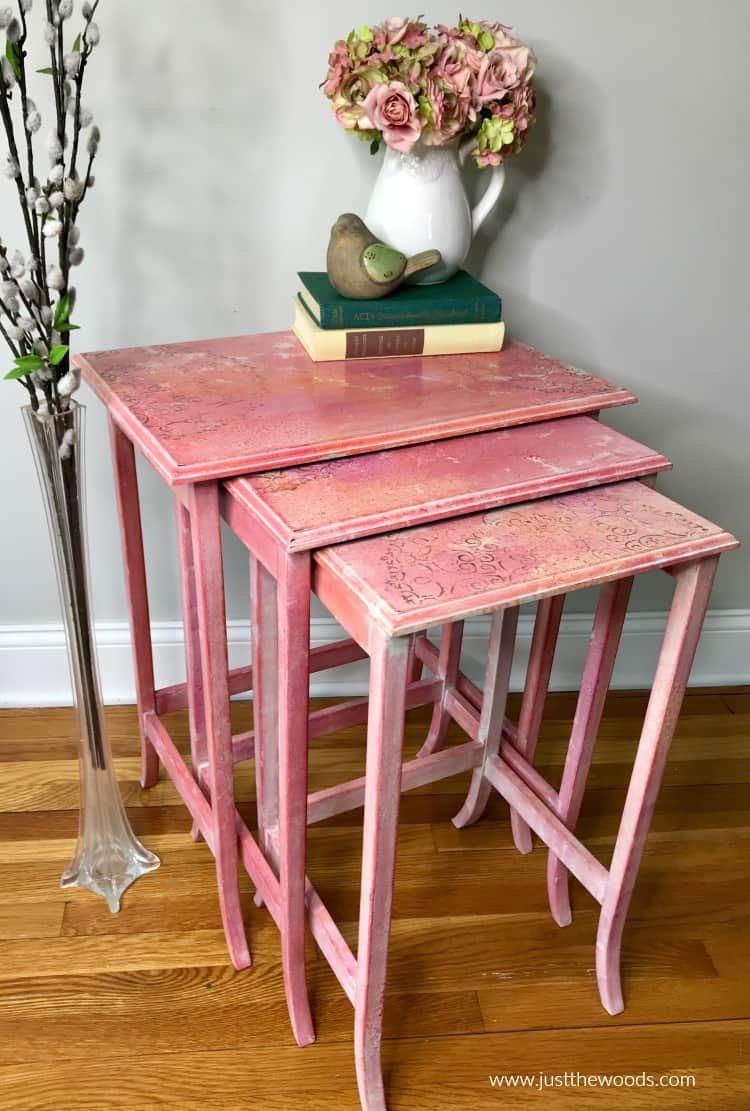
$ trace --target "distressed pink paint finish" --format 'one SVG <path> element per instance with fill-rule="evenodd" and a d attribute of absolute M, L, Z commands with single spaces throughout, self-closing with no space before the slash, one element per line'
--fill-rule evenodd
<path fill-rule="evenodd" d="M 501 353 L 378 360 L 354 360 L 322 365 L 312 363 L 290 332 L 83 354 L 75 359 L 84 376 L 129 437 L 170 484 L 232 477 L 250 472 L 354 454 L 598 410 L 635 401 L 633 394 L 521 344 L 509 343 Z"/>
<path fill-rule="evenodd" d="M 419 752 L 419 756 L 426 756 L 440 750 L 444 745 L 451 719 L 446 710 L 445 702 L 448 692 L 455 688 L 460 664 L 464 629 L 463 622 L 457 621 L 444 627 L 441 634 L 441 642 L 436 674 L 442 685 L 441 697 L 436 701 L 426 741 Z M 409 666 L 415 666 L 419 662 L 414 645 Z"/>
<path fill-rule="evenodd" d="M 309 652 L 309 634 L 311 579 L 310 560 L 306 553 L 287 555 L 285 569 L 278 582 L 278 785 L 279 793 L 278 858 L 280 887 L 282 963 L 286 996 L 294 1034 L 299 1046 L 310 1044 L 315 1038 L 307 991 L 305 967 L 305 869 L 307 812 Z"/>
<path fill-rule="evenodd" d="M 216 860 L 217 883 L 222 919 L 232 961 L 236 969 L 247 968 L 251 963 L 240 904 L 236 821 L 235 816 L 226 630 L 218 490 L 215 484 L 210 483 L 191 488 L 189 501 L 193 565 L 195 577 L 195 620 L 199 637 L 205 736 L 208 761 L 207 779 L 211 802 L 213 850 Z"/>
<path fill-rule="evenodd" d="M 438 523 L 316 552 L 317 586 L 325 603 L 331 583 L 346 584 L 347 594 L 360 599 L 388 635 L 404 634 L 508 605 L 514 605 L 733 548 L 738 542 L 728 533 L 639 482 L 627 482 Z"/>
<path fill-rule="evenodd" d="M 207 762 L 207 750 L 205 726 L 205 708 L 203 683 L 200 659 L 200 640 L 198 631 L 192 532 L 190 512 L 179 502 L 175 501 L 181 584 L 187 682 L 186 686 L 189 716 L 192 768 L 201 788 L 206 792 L 205 769 Z M 198 826 L 194 823 L 191 832 L 192 839 L 198 840 L 201 835 Z"/>
<path fill-rule="evenodd" d="M 603 1003 L 610 1014 L 618 1014 L 624 1007 L 620 974 L 620 953 L 623 930 L 664 771 L 674 730 L 678 719 L 718 564 L 715 557 L 678 569 L 675 592 L 610 866 L 597 934 L 596 949 L 597 979 Z"/>
<path fill-rule="evenodd" d="M 538 603 L 518 723 L 516 746 L 529 763 L 533 762 L 554 660 L 554 655 L 566 596 L 559 596 L 543 599 Z M 511 826 L 514 843 L 517 849 L 524 854 L 529 853 L 533 846 L 530 831 L 515 810 L 511 810 Z"/>
<path fill-rule="evenodd" d="M 154 786 L 159 779 L 159 760 L 155 749 L 149 740 L 144 723 L 144 715 L 155 710 L 155 690 L 149 608 L 137 476 L 133 446 L 110 419 L 110 438 L 129 611 L 141 748 L 141 784 L 145 789 Z"/>
<path fill-rule="evenodd" d="M 484 812 L 490 796 L 491 786 L 486 776 L 486 765 L 488 760 L 499 752 L 516 637 L 519 609 L 518 605 L 503 609 L 493 612 L 485 677 L 485 691 L 477 728 L 477 740 L 483 745 L 484 757 L 482 766 L 474 771 L 465 803 L 458 815 L 453 820 L 456 827 L 461 828 L 478 820 Z"/>
<path fill-rule="evenodd" d="M 556 813 L 567 828 L 573 832 L 576 828 L 606 699 L 612 677 L 633 583 L 632 577 L 626 577 L 604 584 L 599 597 L 567 754 L 557 800 Z M 554 919 L 561 926 L 569 925 L 572 920 L 569 893 L 568 873 L 559 857 L 550 851 L 547 867 L 547 879 L 550 908 Z"/>
<path fill-rule="evenodd" d="M 410 659 L 408 639 L 389 640 L 380 633 L 373 639 L 367 741 L 362 866 L 355 1002 L 355 1056 L 360 1100 L 365 1111 L 387 1111 L 381 1064 L 382 1021 L 386 980 L 401 786 L 406 681 Z"/>
<path fill-rule="evenodd" d="M 579 416 L 562 420 L 488 432 L 234 479 L 224 484 L 224 512 L 228 502 L 233 503 L 233 527 L 238 528 L 237 515 L 244 507 L 248 516 L 262 521 L 282 546 L 291 550 L 304 550 L 485 509 L 663 471 L 671 466 L 670 460 L 589 417 Z"/>

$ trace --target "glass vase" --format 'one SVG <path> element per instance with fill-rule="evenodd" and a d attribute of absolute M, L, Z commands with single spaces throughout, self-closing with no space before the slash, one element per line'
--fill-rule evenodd
<path fill-rule="evenodd" d="M 60 596 L 79 735 L 80 804 L 78 841 L 73 859 L 61 878 L 61 887 L 85 887 L 106 900 L 112 913 L 119 911 L 122 893 L 140 876 L 159 867 L 160 859 L 144 847 L 134 835 L 122 804 L 104 721 L 91 608 L 83 478 L 85 409 L 73 401 L 66 412 L 38 419 L 30 406 L 22 409 L 45 505 Z"/>

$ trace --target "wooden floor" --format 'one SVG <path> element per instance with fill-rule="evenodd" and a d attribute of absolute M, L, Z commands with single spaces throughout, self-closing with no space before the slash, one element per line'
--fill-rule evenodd
<path fill-rule="evenodd" d="M 506 808 L 497 798 L 484 822 L 459 834 L 448 821 L 462 800 L 462 780 L 439 784 L 404 798 L 386 1024 L 385 1064 L 392 1111 L 474 1111 L 487 1108 L 749 1109 L 750 1099 L 750 692 L 700 691 L 687 696 L 624 943 L 626 1011 L 612 1019 L 600 1007 L 593 974 L 594 904 L 576 885 L 573 926 L 559 930 L 546 912 L 543 851 L 522 858 L 511 846 Z M 134 711 L 115 707 L 107 715 L 125 800 L 135 829 L 164 862 L 160 871 L 135 884 L 117 917 L 89 893 L 58 889 L 59 874 L 71 854 L 76 827 L 77 771 L 71 712 L 62 710 L 0 712 L 0 1107 L 5 1111 L 186 1111 L 219 1107 L 226 1111 L 357 1111 L 349 1005 L 311 943 L 309 966 L 319 1041 L 307 1050 L 296 1049 L 285 1017 L 276 928 L 244 891 L 255 967 L 238 975 L 227 963 L 209 851 L 188 839 L 189 822 L 169 781 L 145 794 L 138 786 Z M 581 826 L 585 841 L 607 861 L 644 699 L 640 695 L 611 696 Z M 310 873 L 321 894 L 351 937 L 358 903 L 359 812 L 310 831 Z M 352 730 L 315 745 L 311 776 L 315 788 L 359 773 L 363 763 L 363 730 Z M 550 780 L 558 776 L 573 705 L 569 695 L 549 698 L 539 762 Z M 540 1075 L 555 1088 L 492 1088 L 490 1076 Z M 695 1088 L 645 1088 L 643 1075 L 694 1074 Z M 243 812 L 252 823 L 252 765 L 243 765 L 236 774 Z M 564 1074 L 602 1076 L 612 1085 L 639 1083 L 637 1087 L 564 1087 Z M 409 747 L 416 748 L 427 727 L 423 713 L 410 715 Z M 249 724 L 250 706 L 235 706 L 237 726 Z M 175 714 L 174 729 L 185 741 L 185 718 Z"/>

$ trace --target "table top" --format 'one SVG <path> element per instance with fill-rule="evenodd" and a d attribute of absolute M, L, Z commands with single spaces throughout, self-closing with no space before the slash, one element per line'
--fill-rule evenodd
<path fill-rule="evenodd" d="M 238 513 L 248 515 L 248 529 L 259 518 L 288 551 L 301 551 L 498 506 L 664 471 L 672 465 L 666 457 L 603 425 L 591 416 L 578 416 L 421 444 L 231 479 L 223 484 L 222 501 L 224 514 L 236 530 Z"/>
<path fill-rule="evenodd" d="M 639 482 L 624 482 L 588 491 L 581 491 L 330 547 L 315 554 L 316 580 L 322 601 L 336 612 L 335 603 L 348 595 L 363 602 L 372 618 L 390 635 L 397 635 L 562 593 L 724 551 L 738 546 L 738 541 L 727 532 Z"/>
<path fill-rule="evenodd" d="M 170 485 L 224 478 L 560 417 L 635 402 L 633 394 L 518 343 L 510 343 L 499 353 L 313 363 L 290 332 L 285 332 L 83 354 L 74 359 L 85 379 L 108 408 L 114 420 Z"/>

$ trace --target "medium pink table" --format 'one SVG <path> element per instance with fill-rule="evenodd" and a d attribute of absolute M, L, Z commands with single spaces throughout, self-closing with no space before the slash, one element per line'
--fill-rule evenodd
<path fill-rule="evenodd" d="M 85 379 L 108 407 L 134 649 L 144 788 L 157 782 L 160 757 L 216 858 L 220 903 L 233 963 L 240 969 L 251 963 L 239 905 L 237 849 L 269 911 L 281 925 L 286 972 L 290 947 L 299 946 L 297 906 L 305 891 L 293 890 L 299 870 L 285 867 L 300 851 L 304 878 L 304 842 L 278 845 L 280 878 L 233 808 L 233 761 L 229 695 L 253 688 L 252 668 L 228 672 L 220 524 L 220 481 L 250 473 L 418 444 L 434 444 L 436 466 L 441 454 L 437 442 L 453 437 L 464 459 L 478 449 L 480 433 L 606 409 L 635 401 L 633 394 L 512 342 L 499 354 L 313 364 L 288 332 L 91 354 L 77 358 Z M 134 448 L 138 448 L 171 488 L 177 501 L 186 632 L 188 683 L 156 690 Z M 257 521 L 252 543 L 261 560 L 271 562 L 277 586 L 279 701 L 278 744 L 287 753 L 306 761 L 310 574 L 310 545 L 330 542 L 310 524 L 310 540 L 297 552 Z M 189 772 L 159 716 L 187 705 L 190 709 L 194 775 Z M 498 475 L 489 483 L 443 498 L 442 516 L 494 504 L 481 498 L 497 497 Z M 407 497 L 401 506 L 391 505 L 374 531 L 414 522 L 415 502 Z M 520 475 L 516 487 L 525 496 L 544 491 L 543 465 L 526 459 L 526 486 Z M 287 812 L 306 803 L 306 783 L 280 786 L 279 807 Z M 600 480 L 573 450 L 578 485 Z M 295 1031 L 299 1041 L 311 1040 L 313 1025 L 302 1009 Z M 319 940 L 325 947 L 335 935 L 323 920 Z M 310 668 L 329 665 L 324 648 Z M 383 474 L 389 475 L 389 459 L 379 454 Z"/>

